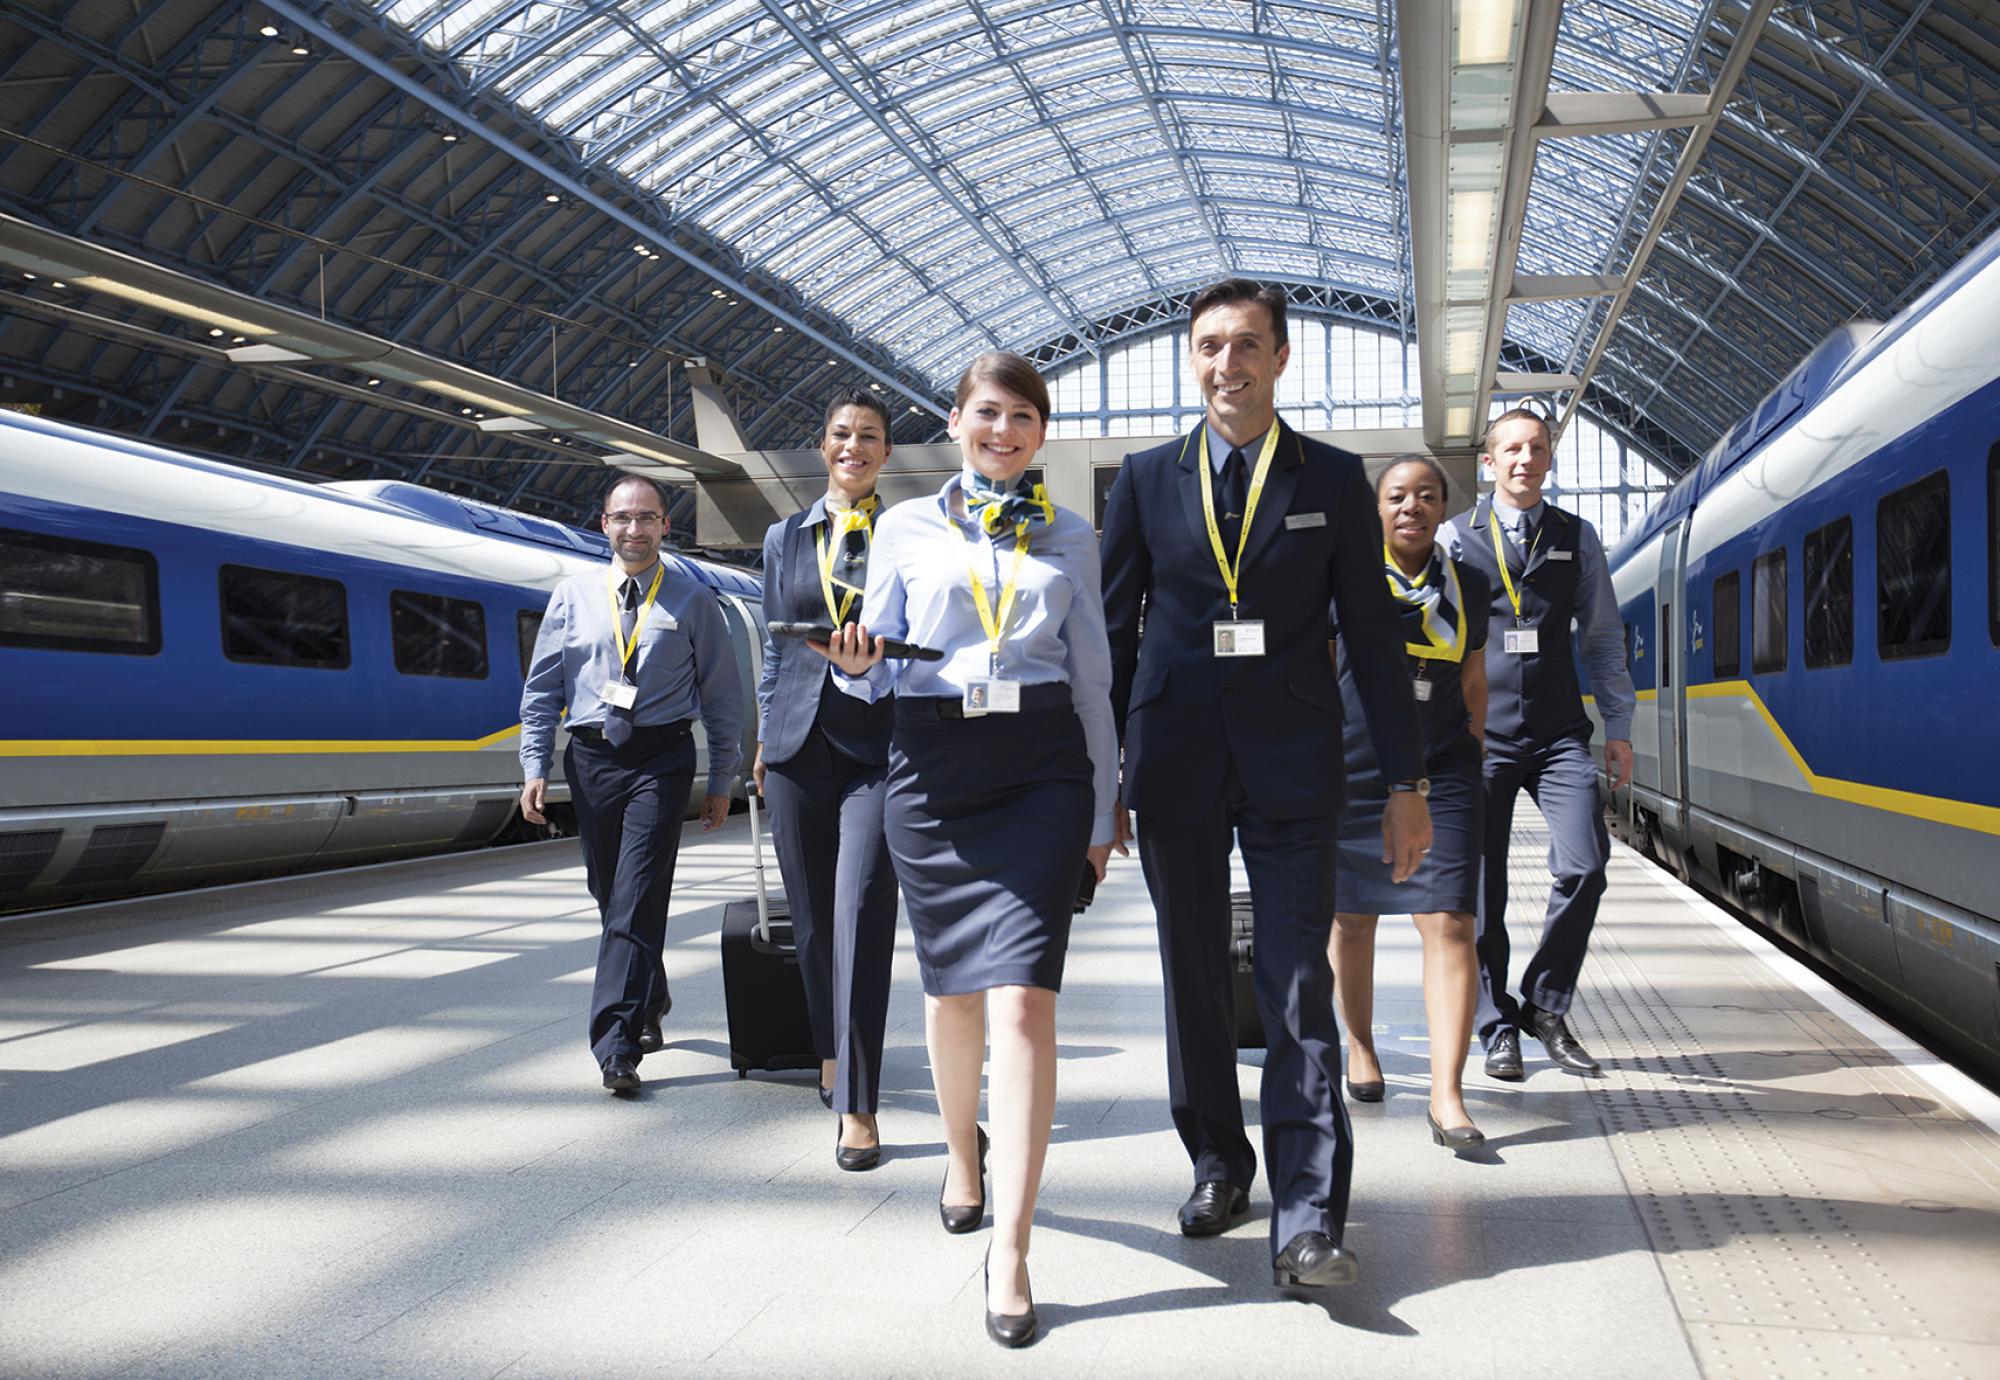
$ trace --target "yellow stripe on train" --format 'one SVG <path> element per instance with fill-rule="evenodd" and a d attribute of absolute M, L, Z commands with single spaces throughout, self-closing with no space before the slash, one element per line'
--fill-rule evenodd
<path fill-rule="evenodd" d="M 131 740 L 0 740 L 0 758 L 30 758 L 140 756 L 279 755 L 470 752 L 488 749 L 519 735 L 522 726 L 518 723 L 472 740 L 365 739 L 349 740 L 196 740 L 165 739 Z"/>

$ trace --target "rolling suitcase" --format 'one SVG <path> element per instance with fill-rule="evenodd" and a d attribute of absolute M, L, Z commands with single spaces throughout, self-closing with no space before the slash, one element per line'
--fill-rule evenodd
<path fill-rule="evenodd" d="M 1250 892 L 1239 892 L 1231 895 L 1231 936 L 1230 953 L 1236 1044 L 1239 1049 L 1266 1047 L 1266 1040 L 1254 989 L 1253 968 L 1254 936 L 1253 912 Z"/>
<path fill-rule="evenodd" d="M 770 898 L 766 885 L 757 793 L 753 781 L 748 790 L 756 896 L 726 904 L 721 935 L 721 952 L 731 1065 L 742 1079 L 751 1069 L 766 1070 L 818 1069 L 820 1062 L 814 1043 L 786 898 Z"/>

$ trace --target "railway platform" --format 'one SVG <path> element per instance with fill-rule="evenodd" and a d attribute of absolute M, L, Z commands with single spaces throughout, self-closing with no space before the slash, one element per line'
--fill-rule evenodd
<path fill-rule="evenodd" d="M 601 1092 L 582 1034 L 597 928 L 574 842 L 565 841 L 89 907 L 0 921 L 0 1371 L 16 1376 L 936 1375 L 1782 1376 L 2000 1375 L 2000 1103 L 1621 845 L 1574 1025 L 1607 1072 L 1591 1082 L 1554 1070 L 1531 1040 L 1525 1084 L 1491 1083 L 1471 1061 L 1467 1099 L 1489 1139 L 1484 1154 L 1458 1159 L 1428 1141 L 1417 936 L 1391 917 L 1380 930 L 1376 1039 L 1390 1084 L 1384 1104 L 1353 1107 L 1358 1160 L 1350 1231 L 1364 1277 L 1318 1306 L 1276 1298 L 1269 1286 L 1264 1187 L 1247 1222 L 1220 1239 L 1185 1240 L 1174 1227 L 1189 1171 L 1167 1116 L 1160 982 L 1150 910 L 1136 861 L 1117 860 L 1095 907 L 1077 922 L 1059 1015 L 1062 1087 L 1031 1267 L 1045 1335 L 1029 1352 L 1001 1353 L 981 1333 L 981 1235 L 947 1237 L 935 1224 L 943 1152 L 928 1083 L 914 955 L 902 935 L 884 1075 L 884 1164 L 864 1175 L 834 1169 L 831 1124 L 804 1074 L 738 1078 L 729 1066 L 717 937 L 724 903 L 751 890 L 747 826 L 739 816 L 717 835 L 687 834 L 667 953 L 675 1004 L 642 1096 L 623 1102 Z M 1523 808 L 1513 915 L 1538 918 L 1546 889 L 1538 822 Z M 1239 1067 L 1254 1112 L 1255 1055 Z"/>

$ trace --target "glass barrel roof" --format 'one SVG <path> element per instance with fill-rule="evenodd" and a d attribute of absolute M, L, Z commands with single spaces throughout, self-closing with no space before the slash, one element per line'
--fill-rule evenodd
<path fill-rule="evenodd" d="M 1075 342 L 1093 353 L 1118 334 L 1111 322 L 1231 272 L 1281 281 L 1305 293 L 1381 301 L 1413 321 L 1400 91 L 1388 0 L 553 0 L 360 0 L 458 70 L 468 97 L 503 102 L 570 144 L 585 161 L 659 201 L 665 214 L 709 233 L 940 390 L 977 349 Z M 1755 169 L 1743 156 L 1712 171 L 1724 145 L 1781 150 L 1789 161 L 1770 192 L 1784 213 L 1788 180 L 1826 177 L 1803 135 L 1767 118 L 1761 103 L 1796 94 L 1753 69 L 1754 109 L 1735 101 L 1636 291 L 1600 378 L 1622 395 L 1680 361 L 1730 292 L 1751 325 L 1723 344 L 1756 360 L 1744 386 L 1753 396 L 1810 347 L 1753 320 L 1777 290 L 1745 292 L 1713 264 L 1708 241 L 1740 224 L 1750 253 L 1822 241 L 1752 220 L 1735 185 Z M 1681 130 L 1541 140 L 1516 265 L 1522 274 L 1619 273 L 1627 267 L 1689 135 Z M 1564 6 L 1551 91 L 1705 91 L 1742 18 L 1740 8 L 1695 0 L 1598 0 Z M 1510 357 L 1574 372 L 1603 328 L 1603 298 L 1514 304 L 1506 318 Z M 1662 398 L 1684 443 L 1699 448 L 1734 417 L 1734 396 L 1689 396 Z M 1853 65 L 1866 45 L 1829 30 L 1817 14 L 1774 22 L 1796 49 Z M 1877 37 L 1876 71 L 1918 21 L 1914 14 L 1892 40 Z M 1789 214 L 1845 215 L 1837 206 L 1800 197 Z M 1835 282 L 1863 271 L 1860 253 L 1839 255 Z"/>

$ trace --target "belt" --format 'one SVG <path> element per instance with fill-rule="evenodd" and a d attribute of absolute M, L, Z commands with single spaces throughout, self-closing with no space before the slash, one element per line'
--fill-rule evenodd
<path fill-rule="evenodd" d="M 634 726 L 631 741 L 649 742 L 664 740 L 690 732 L 692 720 L 681 720 L 665 724 L 655 725 Z M 601 729 L 594 726 L 577 726 L 568 729 L 572 738 L 593 744 L 600 744 L 605 740 Z"/>
<path fill-rule="evenodd" d="M 965 715 L 962 698 L 950 696 L 912 696 L 899 694 L 895 698 L 897 716 L 918 719 L 963 719 Z M 1021 711 L 1030 712 L 1072 707 L 1073 699 L 1070 686 L 1065 681 L 1024 685 L 1021 689 Z"/>

